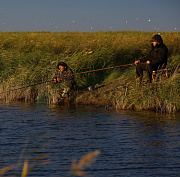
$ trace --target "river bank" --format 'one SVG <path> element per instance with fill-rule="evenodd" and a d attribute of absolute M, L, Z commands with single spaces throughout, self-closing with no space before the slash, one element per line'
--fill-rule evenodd
<path fill-rule="evenodd" d="M 39 97 L 44 92 L 48 98 L 48 82 L 51 78 L 58 61 L 65 61 L 73 70 L 76 73 L 132 63 L 141 57 L 146 55 L 150 48 L 150 43 L 149 41 L 154 34 L 153 32 L 143 32 L 125 31 L 123 32 L 107 32 L 85 33 L 81 32 L 71 33 L 26 32 L 14 33 L 0 33 L 0 81 L 0 101 L 9 102 L 19 100 L 27 102 L 33 101 L 37 101 Z M 169 50 L 169 55 L 167 67 L 169 71 L 169 78 L 165 80 L 159 81 L 150 85 L 143 84 L 142 87 L 139 87 L 135 77 L 135 66 L 131 66 L 106 70 L 78 75 L 75 78 L 77 84 L 74 90 L 71 101 L 72 104 L 96 105 L 116 109 L 137 109 L 152 110 L 156 112 L 167 113 L 174 113 L 179 112 L 180 108 L 179 98 L 180 100 L 180 76 L 179 72 L 180 56 L 180 44 L 179 46 L 180 32 L 165 32 L 160 34 Z M 86 90 L 90 86 L 95 87 L 93 91 Z"/>
<path fill-rule="evenodd" d="M 139 86 L 138 82 L 135 77 L 135 67 L 131 67 L 127 71 L 123 73 L 119 73 L 120 76 L 116 79 L 109 79 L 100 85 L 92 91 L 87 91 L 80 95 L 75 99 L 75 104 L 86 104 L 93 105 L 104 106 L 109 109 L 113 109 L 128 110 L 128 109 L 133 110 L 151 110 L 156 112 L 167 113 L 175 113 L 180 111 L 179 102 L 180 89 L 179 91 L 180 78 L 179 71 L 174 71 L 173 74 L 169 72 L 169 78 L 164 80 L 149 84 L 144 83 L 142 86 Z"/>

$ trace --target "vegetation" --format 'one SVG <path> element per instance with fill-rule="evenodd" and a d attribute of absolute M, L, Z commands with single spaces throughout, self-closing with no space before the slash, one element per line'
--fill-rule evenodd
<path fill-rule="evenodd" d="M 38 147 L 36 144 L 34 147 L 34 140 L 32 143 L 31 138 L 29 136 L 24 144 L 24 147 L 20 155 L 17 163 L 7 166 L 7 159 L 0 159 L 1 161 L 1 165 L 5 165 L 5 167 L 1 168 L 0 169 L 0 177 L 8 176 L 19 177 L 17 176 L 25 177 L 29 176 L 34 171 L 41 167 L 50 163 L 51 163 L 51 153 L 45 153 L 47 147 L 49 147 L 50 143 L 50 142 L 46 143 L 42 146 Z M 89 167 L 96 161 L 97 157 L 100 153 L 100 150 L 95 150 L 95 151 L 87 153 L 84 155 L 82 157 L 77 163 L 77 159 L 72 159 L 71 167 L 66 173 L 64 176 L 84 176 L 89 176 L 85 171 L 87 167 Z M 37 134 L 33 134 L 33 138 L 34 136 L 36 140 L 36 142 L 45 138 L 46 138 L 46 134 L 42 132 L 37 132 Z"/>
<path fill-rule="evenodd" d="M 150 48 L 150 38 L 157 33 L 151 32 L 144 32 L 124 31 L 122 32 L 98 32 L 94 33 L 74 32 L 57 33 L 45 32 L 22 32 L 6 33 L 0 32 L 0 99 L 4 101 L 24 100 L 25 101 L 36 101 L 38 97 L 44 94 L 48 97 L 54 96 L 48 94 L 50 89 L 48 84 L 50 80 L 55 67 L 58 61 L 66 61 L 75 73 L 114 66 L 132 63 L 136 60 L 146 55 Z M 151 109 L 160 112 L 174 113 L 180 110 L 180 105 L 179 101 L 180 95 L 180 89 L 179 91 L 180 81 L 179 67 L 180 59 L 180 32 L 162 32 L 161 35 L 169 50 L 168 68 L 169 70 L 169 79 L 154 83 L 149 86 L 145 84 L 141 87 L 139 87 L 135 78 L 135 66 L 125 67 L 117 69 L 112 69 L 83 74 L 76 75 L 76 80 L 77 84 L 75 89 L 75 93 L 72 101 L 76 104 L 92 104 L 101 105 L 118 109 Z M 100 84 L 93 92 L 83 90 L 90 86 L 94 86 Z"/>
<path fill-rule="evenodd" d="M 45 160 L 45 158 L 50 157 L 50 154 L 46 153 L 48 154 L 43 154 L 36 157 L 34 158 L 36 159 L 27 159 L 23 161 L 25 162 L 20 162 L 16 164 L 5 167 L 0 169 L 0 177 L 2 177 L 7 176 L 7 172 L 8 174 L 9 172 L 8 176 L 15 176 L 14 177 L 18 176 L 25 177 L 29 176 L 29 173 L 35 169 L 44 165 L 46 165 L 52 161 L 49 159 Z M 82 176 L 84 177 L 89 176 L 88 174 L 84 172 L 85 169 L 95 162 L 97 157 L 100 153 L 100 151 L 99 150 L 95 150 L 95 151 L 87 153 L 88 154 L 83 155 L 79 162 L 76 162 L 76 159 L 73 159 L 72 162 L 71 167 L 70 169 L 64 177 L 73 175 L 74 176 Z M 12 172 L 12 170 L 19 170 L 20 166 L 22 169 L 18 174 L 13 172 L 13 173 L 10 174 L 10 172 Z M 32 162 L 31 164 L 28 162 Z"/>

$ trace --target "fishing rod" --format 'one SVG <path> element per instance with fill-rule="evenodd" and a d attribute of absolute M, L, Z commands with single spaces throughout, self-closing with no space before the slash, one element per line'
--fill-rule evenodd
<path fill-rule="evenodd" d="M 65 75 L 63 77 L 71 76 L 75 75 L 73 76 L 78 75 L 88 73 L 99 71 L 110 69 L 120 68 L 121 67 L 135 65 L 134 63 L 130 63 L 132 64 L 127 64 L 123 65 L 115 66 L 104 68 L 92 70 L 82 72 L 76 73 Z M 2 94 L 10 92 L 15 91 L 26 88 L 31 87 L 42 84 L 47 84 L 53 80 L 48 80 L 50 81 L 46 81 L 33 84 L 26 86 L 21 87 L 19 88 L 8 90 L 9 91 L 0 92 L 0 94 Z"/>
<path fill-rule="evenodd" d="M 132 64 L 128 64 L 116 66 L 109 67 L 107 68 L 103 68 L 94 70 L 86 71 L 78 73 L 75 73 L 71 75 L 76 75 L 81 74 L 93 72 L 104 70 L 117 68 L 125 66 L 135 65 L 133 62 Z"/>
<path fill-rule="evenodd" d="M 21 87 L 19 88 L 8 90 L 9 91 L 0 92 L 0 94 L 7 93 L 13 91 L 15 91 L 26 88 L 31 87 L 42 84 L 49 82 L 51 81 L 43 81 L 45 82 L 41 82 L 39 83 L 33 84 L 26 86 Z"/>

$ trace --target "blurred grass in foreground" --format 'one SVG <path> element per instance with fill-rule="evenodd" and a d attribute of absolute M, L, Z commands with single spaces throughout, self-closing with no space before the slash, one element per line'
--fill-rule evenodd
<path fill-rule="evenodd" d="M 27 177 L 31 171 L 32 171 L 36 168 L 40 167 L 47 164 L 51 162 L 51 160 L 50 159 L 44 160 L 45 158 L 49 158 L 50 156 L 50 154 L 48 153 L 37 156 L 34 160 L 34 162 L 30 164 L 30 160 L 31 161 L 33 160 L 27 159 L 22 162 L 23 168 L 22 166 L 22 171 L 19 175 L 15 174 L 10 174 L 10 171 L 15 170 L 21 166 L 17 163 L 18 164 L 8 166 L 0 169 L 0 177 L 2 177 L 7 176 L 6 173 L 8 173 L 8 176 L 14 176 L 15 177 L 19 176 L 23 177 Z M 73 159 L 72 161 L 71 168 L 65 177 L 66 176 L 74 175 L 77 176 L 82 176 L 84 177 L 89 176 L 88 174 L 84 172 L 85 168 L 90 167 L 90 165 L 96 161 L 96 157 L 100 154 L 100 150 L 96 150 L 93 152 L 88 153 L 83 156 L 77 164 L 76 159 Z M 43 161 L 39 162 L 39 161 L 43 159 Z"/>

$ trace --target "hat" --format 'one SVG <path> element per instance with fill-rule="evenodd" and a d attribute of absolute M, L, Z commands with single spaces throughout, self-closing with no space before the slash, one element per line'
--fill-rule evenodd
<path fill-rule="evenodd" d="M 164 43 L 163 42 L 163 41 L 160 35 L 158 34 L 157 34 L 153 36 L 151 40 L 151 42 L 158 42 L 160 44 Z"/>

